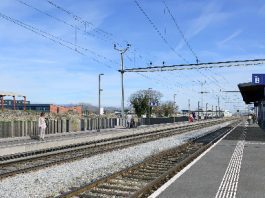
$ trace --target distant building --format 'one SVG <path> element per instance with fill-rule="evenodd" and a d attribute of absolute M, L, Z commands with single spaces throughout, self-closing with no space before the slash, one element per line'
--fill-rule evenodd
<path fill-rule="evenodd" d="M 57 113 L 61 113 L 74 112 L 78 113 L 80 116 L 82 113 L 82 106 L 75 106 L 67 107 L 54 105 L 50 105 L 50 112 Z"/>
<path fill-rule="evenodd" d="M 4 99 L 4 107 L 11 109 L 12 109 L 14 104 L 14 100 L 10 99 L 6 99 L 5 101 Z M 17 107 L 19 105 L 23 107 L 24 103 L 24 100 L 16 100 L 15 103 Z M 30 104 L 30 101 L 25 101 L 26 106 L 27 105 Z"/>
<path fill-rule="evenodd" d="M 64 113 L 71 112 L 76 112 L 81 115 L 82 113 L 82 107 L 80 106 L 67 107 L 50 104 L 31 104 L 29 100 L 25 102 L 26 106 L 26 110 L 43 112 L 50 113 L 48 112 L 55 113 Z M 13 109 L 14 105 L 14 101 L 10 99 L 11 100 L 7 99 L 9 100 L 4 100 L 4 108 L 7 109 Z M 16 100 L 16 106 L 15 104 L 16 110 L 24 110 L 24 100 Z"/>
<path fill-rule="evenodd" d="M 27 101 L 26 100 L 26 96 L 24 95 L 12 92 L 6 92 L 0 91 L 1 108 L 3 112 L 5 107 L 6 107 L 10 108 L 10 107 L 15 110 L 16 108 L 16 104 L 20 104 L 20 106 L 23 105 L 22 109 L 25 110 L 26 110 L 26 105 Z M 14 99 L 12 100 L 5 100 L 5 97 L 11 97 Z M 17 102 L 17 97 L 23 97 L 23 100 L 18 100 Z M 11 106 L 12 104 L 13 106 Z"/>
<path fill-rule="evenodd" d="M 2 112 L 4 109 L 21 110 L 27 111 L 25 110 L 27 110 L 43 112 L 62 113 L 72 112 L 76 112 L 80 115 L 82 115 L 82 106 L 73 106 L 69 107 L 61 106 L 50 104 L 31 104 L 30 101 L 27 101 L 25 96 L 24 95 L 12 92 L 6 92 L 0 91 L 0 100 Z M 22 97 L 25 99 L 23 100 L 19 100 L 15 99 L 18 97 Z M 5 97 L 13 97 L 13 99 L 5 99 Z"/>

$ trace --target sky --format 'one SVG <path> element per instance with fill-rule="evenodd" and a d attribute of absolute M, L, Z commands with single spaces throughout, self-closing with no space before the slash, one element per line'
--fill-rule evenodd
<path fill-rule="evenodd" d="M 33 103 L 51 103 L 56 104 L 83 103 L 98 104 L 98 74 L 105 73 L 101 80 L 102 94 L 102 105 L 120 107 L 121 97 L 120 58 L 120 53 L 112 48 L 115 43 L 119 49 L 126 48 L 127 43 L 131 45 L 124 57 L 124 68 L 147 67 L 151 62 L 153 66 L 170 65 L 188 63 L 196 63 L 195 54 L 201 62 L 256 59 L 265 57 L 264 23 L 265 17 L 265 2 L 261 0 L 221 0 L 128 0 L 1 0 L 0 5 L 0 67 L 1 71 L 0 86 L 0 91 L 10 91 L 23 94 Z M 144 73 L 125 73 L 124 77 L 125 93 L 125 106 L 129 105 L 128 99 L 131 94 L 139 90 L 151 88 L 161 92 L 163 96 L 162 101 L 171 101 L 176 93 L 176 103 L 180 109 L 187 109 L 189 99 L 192 109 L 196 109 L 198 101 L 204 105 L 204 109 L 207 102 L 209 107 L 216 106 L 219 96 L 221 109 L 234 110 L 246 108 L 239 93 L 227 93 L 222 91 L 238 90 L 238 83 L 250 82 L 252 73 L 264 73 L 264 65 L 255 66 L 166 72 Z M 201 96 L 200 91 L 208 92 Z"/>

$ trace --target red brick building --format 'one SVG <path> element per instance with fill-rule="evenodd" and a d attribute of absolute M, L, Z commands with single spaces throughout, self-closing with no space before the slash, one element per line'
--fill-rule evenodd
<path fill-rule="evenodd" d="M 77 112 L 80 116 L 82 113 L 82 106 L 65 107 L 64 106 L 50 105 L 50 112 L 55 113 L 66 113 L 71 111 L 73 112 Z"/>

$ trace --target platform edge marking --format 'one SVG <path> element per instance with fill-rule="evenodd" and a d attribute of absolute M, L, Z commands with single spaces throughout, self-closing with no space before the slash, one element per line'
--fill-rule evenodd
<path fill-rule="evenodd" d="M 225 135 L 219 140 L 210 147 L 205 151 L 198 157 L 189 164 L 183 169 L 179 172 L 173 177 L 158 189 L 149 196 L 148 198 L 155 198 L 159 195 L 166 189 L 181 176 L 187 171 L 196 163 L 212 149 L 221 141 L 237 127 L 242 123 L 239 123 Z"/>
<path fill-rule="evenodd" d="M 244 149 L 245 144 L 245 140 L 247 131 L 245 127 L 242 133 L 231 157 L 230 161 L 228 165 L 217 192 L 215 198 L 224 198 L 231 197 L 235 198 L 236 196 L 237 189 L 239 178 Z M 236 183 L 236 185 L 233 184 Z"/>

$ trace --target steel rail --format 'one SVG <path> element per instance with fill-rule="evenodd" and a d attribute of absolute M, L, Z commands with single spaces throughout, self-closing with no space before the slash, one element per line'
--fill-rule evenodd
<path fill-rule="evenodd" d="M 220 120 L 212 120 L 214 121 L 198 123 L 191 125 L 185 125 L 167 128 L 165 129 L 156 129 L 149 131 L 144 131 L 140 133 L 134 133 L 129 135 L 103 139 L 94 141 L 89 141 L 81 143 L 76 144 L 72 144 L 64 146 L 55 147 L 28 152 L 24 152 L 15 154 L 1 156 L 0 159 L 0 165 L 3 165 L 12 162 L 18 161 L 22 161 L 23 159 L 27 159 L 29 156 L 32 160 L 35 156 L 37 159 L 40 155 L 41 157 L 60 153 L 61 152 L 73 151 L 77 151 L 80 149 L 90 148 L 101 144 L 105 144 L 117 141 L 124 140 L 129 140 L 130 138 L 141 137 L 157 134 L 162 133 L 168 132 L 171 130 L 178 130 L 187 128 L 191 128 L 199 125 L 201 126 L 209 124 L 207 123 L 212 123 L 214 124 L 219 123 Z M 223 121 L 222 119 L 221 122 Z"/>
<path fill-rule="evenodd" d="M 51 166 L 57 164 L 68 162 L 83 158 L 88 157 L 105 152 L 119 149 L 124 148 L 138 144 L 156 140 L 164 137 L 168 137 L 174 135 L 187 132 L 193 130 L 202 128 L 224 122 L 226 120 L 215 120 L 217 121 L 203 123 L 199 123 L 195 125 L 190 125 L 182 126 L 181 128 L 164 130 L 149 132 L 149 134 L 143 134 L 141 135 L 137 134 L 136 137 L 125 138 L 121 139 L 122 140 L 117 139 L 113 142 L 98 142 L 98 144 L 93 144 L 87 147 L 87 146 L 80 148 L 75 148 L 72 150 L 63 150 L 58 153 L 51 153 L 43 156 L 39 156 L 31 158 L 31 157 L 20 160 L 9 161 L 0 165 L 0 179 L 1 179 L 17 174 L 40 169 L 44 167 Z M 4 171 L 10 169 L 12 171 Z M 76 152 L 80 150 L 80 153 Z"/>
<path fill-rule="evenodd" d="M 218 130 L 213 133 L 200 137 L 189 142 L 176 148 L 167 150 L 162 152 L 155 156 L 147 158 L 144 162 L 139 163 L 129 168 L 122 170 L 111 175 L 98 180 L 92 183 L 78 187 L 71 188 L 68 192 L 63 193 L 57 198 L 79 196 L 84 197 L 88 196 L 89 197 L 112 196 L 118 195 L 116 196 L 132 197 L 134 198 L 139 197 L 143 197 L 154 189 L 164 183 L 189 163 L 197 157 L 225 134 L 233 130 L 238 123 L 236 120 L 230 127 L 223 128 Z M 121 182 L 122 178 L 128 179 L 128 178 L 139 183 L 139 185 L 132 183 L 128 184 L 125 182 Z M 207 143 L 203 144 L 201 139 L 213 135 L 211 140 L 204 139 Z M 119 180 L 120 182 L 114 182 Z M 122 183 L 124 185 L 118 185 Z"/>

